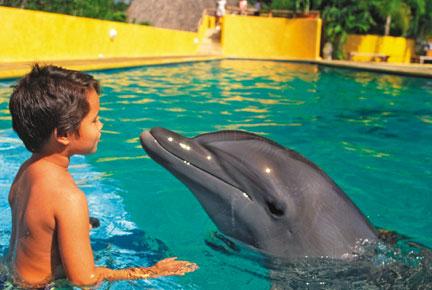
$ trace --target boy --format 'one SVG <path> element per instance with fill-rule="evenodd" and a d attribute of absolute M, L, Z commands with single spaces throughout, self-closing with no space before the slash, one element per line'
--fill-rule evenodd
<path fill-rule="evenodd" d="M 12 211 L 12 230 L 9 251 L 9 262 L 15 282 L 22 287 L 42 287 L 56 279 L 65 277 L 73 284 L 81 287 L 94 285 L 104 280 L 143 279 L 171 275 L 182 275 L 197 269 L 196 264 L 185 261 L 178 261 L 173 258 L 165 259 L 148 268 L 141 267 L 116 270 L 95 266 L 89 236 L 90 229 L 88 207 L 85 195 L 74 182 L 68 170 L 70 157 L 75 154 L 89 154 L 95 152 L 101 135 L 102 124 L 99 119 L 99 84 L 92 76 L 82 73 L 53 66 L 42 67 L 35 65 L 30 73 L 23 78 L 14 89 L 9 104 L 14 129 L 32 155 L 20 168 L 10 189 L 9 200 Z"/>

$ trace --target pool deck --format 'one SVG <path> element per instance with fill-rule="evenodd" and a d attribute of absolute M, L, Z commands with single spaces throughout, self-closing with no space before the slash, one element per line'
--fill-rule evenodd
<path fill-rule="evenodd" d="M 71 69 L 90 71 L 124 68 L 154 65 L 171 64 L 225 59 L 225 57 L 214 55 L 192 55 L 188 56 L 171 56 L 149 57 L 133 57 L 90 59 L 78 60 L 63 60 L 39 61 L 40 64 L 53 64 Z M 400 64 L 388 63 L 366 62 L 343 61 L 337 60 L 297 60 L 277 59 L 255 59 L 257 60 L 276 61 L 280 61 L 315 64 L 319 65 L 368 71 L 418 77 L 432 78 L 432 64 Z M 0 79 L 11 79 L 20 77 L 27 73 L 35 62 L 16 62 L 14 63 L 0 63 Z M 254 60 L 248 57 L 247 60 Z"/>
<path fill-rule="evenodd" d="M 0 79 L 11 79 L 20 77 L 29 72 L 33 64 L 37 63 L 42 64 L 51 64 L 71 69 L 87 71 L 93 71 L 113 69 L 126 68 L 144 66 L 168 64 L 185 63 L 201 61 L 217 60 L 222 58 L 214 55 L 194 55 L 190 56 L 171 56 L 149 57 L 133 57 L 111 58 L 92 59 L 72 60 L 62 60 L 42 61 L 26 62 L 4 63 L 0 63 Z"/>
<path fill-rule="evenodd" d="M 352 61 L 330 60 L 318 60 L 314 61 L 311 61 L 311 63 L 315 63 L 321 65 L 336 67 L 353 69 L 393 74 L 418 77 L 432 78 L 432 64 L 413 64 L 415 63 L 407 64 L 388 63 L 378 62 L 358 62 Z"/>

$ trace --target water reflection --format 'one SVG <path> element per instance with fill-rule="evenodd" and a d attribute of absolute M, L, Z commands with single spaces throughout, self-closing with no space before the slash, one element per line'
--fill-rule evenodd
<path fill-rule="evenodd" d="M 192 275 L 151 285 L 135 283 L 107 286 L 113 289 L 141 289 L 145 287 L 168 289 L 227 289 L 247 287 L 251 289 L 270 289 L 272 281 L 267 267 L 251 254 L 245 257 L 232 250 L 226 255 L 209 246 L 205 237 L 216 228 L 187 190 L 153 162 L 140 148 L 138 136 L 142 130 L 157 126 L 168 128 L 190 137 L 214 130 L 237 129 L 246 130 L 266 136 L 300 152 L 318 164 L 340 185 L 375 225 L 396 230 L 428 246 L 432 246 L 431 207 L 432 157 L 430 143 L 432 139 L 432 81 L 428 80 L 288 63 L 226 60 L 215 62 L 136 68 L 123 71 L 99 72 L 94 74 L 102 83 L 101 116 L 104 126 L 98 153 L 73 164 L 80 185 L 89 190 L 93 216 L 107 218 L 101 222 L 107 226 L 95 234 L 99 250 L 98 257 L 109 256 L 105 262 L 110 263 L 119 257 L 120 263 L 144 255 L 152 236 L 162 240 L 171 253 L 198 262 L 202 268 Z M 369 272 L 357 264 L 341 266 L 334 261 L 321 261 L 316 263 L 310 262 L 284 268 L 287 273 L 273 276 L 274 280 L 300 287 L 337 288 L 331 281 L 343 282 L 345 273 L 354 284 L 356 273 L 361 280 Z M 18 162 L 25 152 L 10 128 L 10 117 L 7 109 L 12 82 L 0 83 L 0 130 L 10 130 L 0 140 L 0 194 L 6 194 Z M 430 259 L 424 258 L 424 267 L 400 274 L 404 268 L 396 268 L 394 272 L 406 278 L 407 283 L 418 281 L 426 283 L 430 276 Z M 6 245 L 10 227 L 7 200 L 3 197 L 0 201 L 0 243 L 2 251 Z M 395 280 L 391 266 L 375 270 L 387 281 Z M 335 269 L 333 276 L 327 275 L 331 269 Z M 130 246 L 136 239 L 137 247 Z M 405 251 L 401 256 L 411 257 Z M 148 261 L 134 260 L 139 263 Z"/>
<path fill-rule="evenodd" d="M 366 242 L 358 244 L 351 259 L 344 260 L 325 257 L 311 258 L 284 259 L 263 255 L 251 248 L 239 242 L 218 233 L 214 233 L 206 239 L 206 245 L 213 251 L 228 257 L 237 256 L 264 266 L 269 272 L 264 272 L 262 268 L 254 267 L 245 269 L 230 265 L 235 270 L 241 272 L 246 272 L 252 276 L 265 278 L 270 280 L 272 289 L 429 289 L 432 285 L 432 254 L 431 250 L 421 245 L 410 242 L 410 238 L 401 236 L 396 233 L 392 233 L 392 243 L 380 241 L 376 244 L 371 244 Z"/>
<path fill-rule="evenodd" d="M 137 265 L 150 265 L 168 255 L 168 248 L 161 240 L 150 237 L 136 227 L 135 223 L 130 220 L 130 215 L 125 211 L 122 197 L 118 194 L 121 190 L 113 185 L 111 173 L 99 171 L 89 164 L 83 156 L 74 156 L 69 168 L 78 186 L 85 191 L 88 200 L 90 215 L 100 218 L 101 226 L 91 232 L 96 264 L 119 268 Z M 0 130 L 0 166 L 1 170 L 0 179 L 0 261 L 8 246 L 11 227 L 11 216 L 9 207 L 7 203 L 7 196 L 12 180 L 20 165 L 30 155 L 24 148 L 23 144 L 13 133 L 11 129 Z M 178 285 L 170 279 L 134 282 L 138 290 L 144 287 L 155 287 L 163 289 L 178 289 Z M 129 282 L 120 282 L 112 284 L 105 283 L 101 285 L 102 289 L 124 289 L 129 288 Z M 1 270 L 2 266 L 0 262 L 0 286 L 14 288 L 6 272 Z M 63 290 L 60 286 L 71 287 L 63 281 L 59 281 L 55 284 Z M 142 155 L 135 158 L 143 158 Z"/>
<path fill-rule="evenodd" d="M 427 124 L 432 124 L 432 115 L 426 115 L 424 116 L 419 116 L 418 118 L 423 122 Z"/>
<path fill-rule="evenodd" d="M 264 78 L 265 79 L 269 79 L 274 82 L 285 82 L 290 80 L 296 78 L 309 82 L 313 82 L 317 80 L 318 65 L 308 64 L 301 64 L 281 62 L 263 61 L 251 61 L 225 60 L 221 62 L 221 68 L 227 71 L 228 74 L 232 74 L 237 79 L 241 81 L 243 78 L 247 80 Z M 268 87 L 268 82 L 256 82 L 257 88 Z"/>

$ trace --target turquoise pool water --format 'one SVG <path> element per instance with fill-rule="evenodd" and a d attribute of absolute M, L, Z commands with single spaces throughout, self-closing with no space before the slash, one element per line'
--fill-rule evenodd
<path fill-rule="evenodd" d="M 314 65 L 269 62 L 225 60 L 221 61 L 150 67 L 94 73 L 95 77 L 101 81 L 103 92 L 101 99 L 101 118 L 104 123 L 103 136 L 97 153 L 90 156 L 78 156 L 73 159 L 71 169 L 79 185 L 87 194 L 92 215 L 101 219 L 101 227 L 92 233 L 93 245 L 98 263 L 118 268 L 133 265 L 148 265 L 164 257 L 173 256 L 197 262 L 201 266 L 197 272 L 178 278 L 167 278 L 150 281 L 122 282 L 101 286 L 112 289 L 140 289 L 144 287 L 164 289 L 269 289 L 271 284 L 269 270 L 259 262 L 259 258 L 244 248 L 240 254 L 228 249 L 218 237 L 216 228 L 194 197 L 181 183 L 147 156 L 140 146 L 138 137 L 142 130 L 157 126 L 165 127 L 191 137 L 204 132 L 227 129 L 241 129 L 261 134 L 299 152 L 317 164 L 335 180 L 376 226 L 396 231 L 415 242 L 432 248 L 432 80 L 318 67 Z M 0 252 L 6 251 L 10 229 L 10 213 L 7 203 L 7 193 L 13 177 L 21 162 L 29 156 L 11 129 L 7 105 L 13 82 L 0 82 Z M 299 279 L 295 285 L 306 288 L 316 278 L 309 276 L 306 280 Z M 318 287 L 331 287 L 331 277 L 326 280 L 322 276 Z M 431 269 L 431 263 L 426 263 L 425 269 Z"/>

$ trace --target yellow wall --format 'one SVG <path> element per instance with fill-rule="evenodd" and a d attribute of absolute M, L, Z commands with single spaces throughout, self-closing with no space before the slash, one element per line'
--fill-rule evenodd
<path fill-rule="evenodd" d="M 319 59 L 319 55 L 322 19 L 309 19 L 305 18 L 295 19 L 276 18 L 230 15 L 225 15 L 222 36 L 223 51 L 226 56 L 235 57 L 258 58 L 306 59 Z"/>
<path fill-rule="evenodd" d="M 214 16 L 204 15 L 203 16 L 199 24 L 198 31 L 198 38 L 201 40 L 204 36 L 206 31 L 209 29 L 215 28 L 215 18 Z"/>
<path fill-rule="evenodd" d="M 415 53 L 415 40 L 401 37 L 382 36 L 374 35 L 349 35 L 346 43 L 344 47 L 344 53 L 348 56 L 349 52 L 372 53 L 384 54 L 390 56 L 387 62 L 398 63 L 409 63 L 412 57 Z M 361 61 L 370 61 L 372 57 L 364 56 L 355 56 L 352 60 Z"/>
<path fill-rule="evenodd" d="M 196 55 L 202 38 L 206 30 L 215 26 L 215 18 L 208 16 L 203 17 L 197 33 L 157 28 L 147 26 L 100 20 L 27 10 L 4 7 L 0 7 L 0 18 L 2 26 L 0 30 L 0 62 L 23 62 L 88 59 L 124 57 L 167 56 Z M 223 20 L 222 38 L 224 55 L 231 57 L 294 59 L 319 59 L 319 53 L 321 30 L 321 19 L 292 19 L 230 15 L 226 15 Z M 117 34 L 114 38 L 110 38 L 109 32 L 114 29 Z"/>
<path fill-rule="evenodd" d="M 88 59 L 115 57 L 162 56 L 185 55 L 194 55 L 199 45 L 196 39 L 197 33 L 178 31 L 124 23 L 107 21 L 49 13 L 3 7 L 0 7 L 0 18 L 1 22 L 0 37 L 0 62 L 34 61 L 42 60 Z M 111 29 L 117 30 L 117 35 L 112 41 L 108 35 Z"/>

